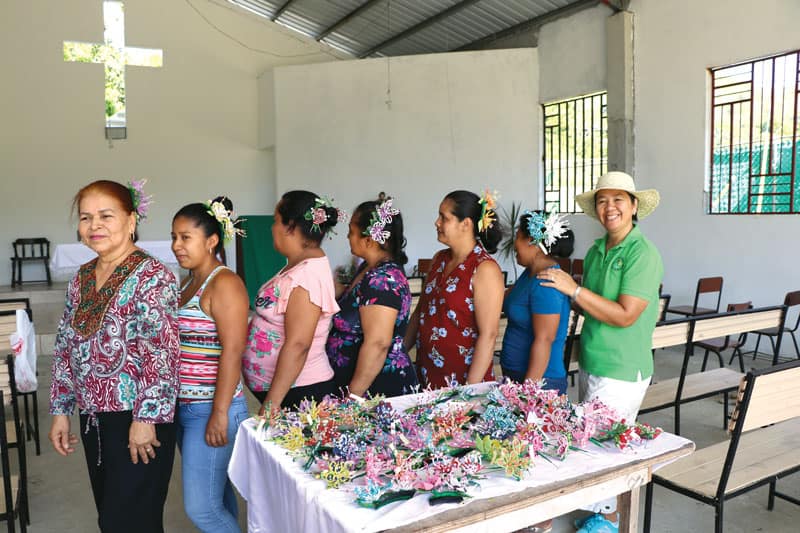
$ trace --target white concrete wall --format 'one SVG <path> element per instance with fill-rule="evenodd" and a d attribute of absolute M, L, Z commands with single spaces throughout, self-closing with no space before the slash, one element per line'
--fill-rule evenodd
<path fill-rule="evenodd" d="M 545 25 L 539 30 L 538 45 L 540 65 L 539 91 L 541 104 L 607 90 L 606 71 L 606 18 L 614 12 L 605 5 L 599 5 Z M 573 257 L 582 258 L 595 239 L 602 235 L 602 228 L 596 221 L 581 214 L 569 216 L 576 238 Z"/>
<path fill-rule="evenodd" d="M 599 5 L 593 8 L 583 10 L 575 14 L 544 25 L 539 32 L 538 43 L 540 71 L 540 101 L 544 103 L 591 93 L 606 90 L 606 39 L 605 20 L 613 11 L 605 5 Z"/>
<path fill-rule="evenodd" d="M 0 195 L 5 205 L 0 211 L 0 258 L 11 254 L 11 241 L 18 236 L 46 236 L 54 243 L 75 241 L 75 223 L 70 217 L 71 199 L 78 189 L 93 179 L 103 177 L 126 181 L 131 178 L 149 178 L 148 190 L 156 196 L 152 214 L 139 233 L 144 240 L 169 239 L 171 217 L 180 206 L 218 194 L 230 194 L 239 213 L 270 213 L 274 204 L 274 156 L 272 151 L 258 149 L 257 76 L 274 65 L 336 59 L 328 53 L 291 58 L 272 55 L 315 54 L 321 46 L 276 25 L 224 3 L 205 0 L 179 1 L 139 0 L 126 3 L 126 44 L 164 49 L 164 68 L 158 69 L 131 67 L 127 69 L 128 139 L 109 146 L 104 138 L 103 69 L 101 65 L 64 63 L 61 44 L 65 40 L 100 42 L 103 36 L 102 4 L 101 0 L 7 0 L 0 3 L 0 133 Z M 191 6 L 195 7 L 215 25 L 262 53 L 245 49 L 210 26 Z M 0 284 L 10 283 L 10 262 L 0 260 Z"/>
<path fill-rule="evenodd" d="M 797 243 L 800 221 L 797 215 L 708 216 L 703 186 L 708 174 L 707 138 L 709 115 L 708 93 L 709 81 L 708 68 L 800 48 L 800 34 L 796 28 L 800 17 L 800 3 L 793 0 L 771 0 L 755 3 L 744 0 L 709 0 L 702 2 L 683 0 L 656 1 L 634 0 L 630 7 L 634 14 L 634 65 L 636 178 L 639 188 L 658 188 L 663 196 L 659 209 L 641 224 L 643 231 L 659 246 L 665 263 L 664 289 L 673 295 L 673 303 L 691 302 L 698 276 L 724 275 L 723 303 L 752 300 L 755 305 L 780 304 L 786 292 L 800 288 L 794 267 L 800 260 Z M 598 6 L 543 26 L 538 32 L 540 74 L 539 91 L 541 102 L 606 89 L 605 45 L 605 18 L 613 12 L 608 7 Z M 571 216 L 577 239 L 575 257 L 582 257 L 593 240 L 602 234 L 599 224 L 583 215 Z M 526 46 L 531 44 L 531 35 L 516 35 L 492 46 Z"/>
<path fill-rule="evenodd" d="M 664 289 L 673 294 L 673 302 L 688 302 L 693 295 L 697 278 L 709 275 L 724 275 L 723 303 L 752 300 L 756 306 L 781 303 L 786 291 L 800 289 L 796 266 L 800 261 L 800 249 L 797 245 L 800 223 L 797 215 L 712 216 L 707 214 L 703 184 L 709 170 L 707 151 L 709 68 L 800 48 L 800 2 L 792 0 L 765 0 L 761 2 L 714 0 L 699 2 L 676 0 L 661 2 L 634 0 L 631 7 L 635 14 L 636 161 L 638 184 L 644 187 L 657 187 L 662 194 L 661 206 L 643 225 L 644 231 L 658 244 L 665 261 Z"/>
<path fill-rule="evenodd" d="M 411 267 L 419 257 L 428 257 L 442 246 L 436 242 L 433 224 L 441 198 L 448 192 L 461 187 L 478 192 L 487 186 L 499 190 L 502 203 L 523 202 L 526 207 L 538 205 L 536 181 L 540 161 L 537 54 L 535 48 L 506 51 L 487 51 L 392 58 L 387 66 L 386 59 L 376 59 L 279 68 L 275 70 L 277 194 L 300 187 L 331 196 L 348 211 L 362 201 L 375 198 L 381 190 L 395 197 L 404 216 Z M 334 266 L 350 258 L 343 227 L 335 239 L 325 244 Z M 387 72 L 391 72 L 391 106 L 387 106 Z"/>

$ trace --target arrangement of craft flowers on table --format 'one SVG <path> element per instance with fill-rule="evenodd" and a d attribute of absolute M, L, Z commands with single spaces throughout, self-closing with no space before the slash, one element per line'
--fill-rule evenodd
<path fill-rule="evenodd" d="M 474 386 L 456 386 L 416 395 L 414 405 L 400 412 L 382 398 L 329 397 L 319 402 L 305 402 L 296 410 L 284 410 L 270 419 L 260 418 L 256 429 L 289 452 L 309 473 L 326 482 L 328 488 L 351 490 L 358 505 L 374 508 L 421 493 L 430 493 L 430 504 L 460 500 L 468 496 L 467 489 L 493 470 L 515 479 L 523 478 L 537 460 L 564 460 L 570 452 L 587 451 L 589 446 L 612 445 L 622 449 L 659 436 L 662 430 L 643 424 L 630 425 L 619 419 L 614 411 L 598 400 L 577 404 L 551 390 L 543 390 L 538 383 L 528 382 L 520 384 L 510 382 L 493 384 L 480 391 Z"/>

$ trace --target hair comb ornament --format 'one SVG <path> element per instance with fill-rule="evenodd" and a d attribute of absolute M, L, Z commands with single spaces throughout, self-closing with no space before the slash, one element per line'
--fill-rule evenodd
<path fill-rule="evenodd" d="M 136 214 L 137 224 L 145 220 L 146 220 L 152 202 L 153 196 L 144 193 L 144 186 L 147 182 L 146 178 L 141 180 L 132 180 L 128 182 L 128 189 L 131 195 L 132 203 Z"/>
<path fill-rule="evenodd" d="M 236 218 L 233 211 L 228 211 L 222 201 L 208 200 L 205 204 L 208 213 L 217 221 L 221 228 L 224 241 L 228 242 L 236 236 L 246 237 L 246 231 L 236 226 L 246 219 Z M 226 199 L 223 196 L 222 200 Z"/>
<path fill-rule="evenodd" d="M 491 228 L 496 220 L 497 217 L 495 211 L 497 204 L 497 191 L 492 192 L 488 189 L 485 189 L 478 202 L 481 206 L 481 214 L 478 223 L 478 232 L 484 232 Z"/>
<path fill-rule="evenodd" d="M 385 225 L 392 223 L 393 217 L 401 213 L 392 204 L 392 198 L 388 198 L 378 205 L 372 213 L 368 227 L 362 234 L 368 236 L 380 244 L 384 244 L 391 236 L 390 232 L 385 230 Z"/>

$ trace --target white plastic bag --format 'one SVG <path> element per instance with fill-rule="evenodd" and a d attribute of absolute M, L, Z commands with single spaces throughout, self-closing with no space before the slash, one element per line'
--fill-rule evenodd
<path fill-rule="evenodd" d="M 17 331 L 11 334 L 9 338 L 14 355 L 14 364 L 15 378 L 18 392 L 23 393 L 36 391 L 37 387 L 36 366 L 36 345 L 34 328 L 25 310 L 17 310 L 16 315 L 17 327 Z"/>

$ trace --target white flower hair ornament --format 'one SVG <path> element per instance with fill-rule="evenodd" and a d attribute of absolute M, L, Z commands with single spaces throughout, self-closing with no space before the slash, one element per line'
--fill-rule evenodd
<path fill-rule="evenodd" d="M 385 230 L 385 225 L 392 223 L 393 217 L 401 213 L 392 204 L 392 198 L 388 198 L 376 207 L 376 209 L 372 212 L 369 224 L 366 230 L 362 232 L 363 235 L 371 237 L 376 242 L 383 245 L 390 237 L 390 232 Z"/>
<path fill-rule="evenodd" d="M 558 213 L 554 211 L 547 215 L 537 212 L 527 210 L 522 214 L 528 216 L 527 230 L 530 237 L 530 244 L 537 244 L 543 252 L 549 255 L 551 247 L 556 243 L 558 239 L 565 235 L 569 228 L 569 224 L 565 215 Z"/>
<path fill-rule="evenodd" d="M 245 238 L 246 232 L 242 229 L 236 226 L 245 219 L 236 218 L 233 211 L 228 211 L 222 201 L 209 200 L 205 203 L 208 213 L 217 221 L 221 228 L 224 241 L 228 242 L 237 235 Z"/>

